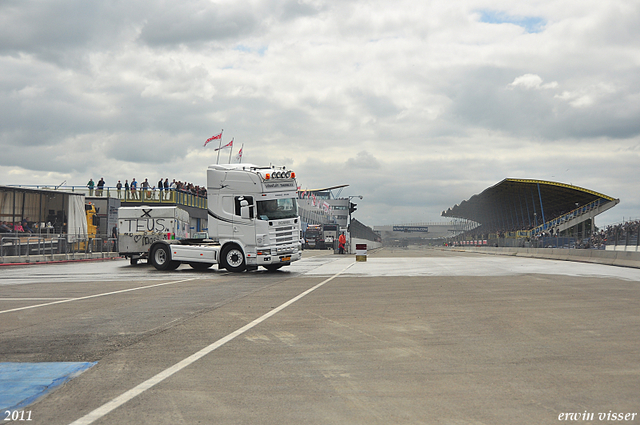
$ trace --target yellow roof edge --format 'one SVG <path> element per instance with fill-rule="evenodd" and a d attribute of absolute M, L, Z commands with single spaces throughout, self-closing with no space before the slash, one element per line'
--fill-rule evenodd
<path fill-rule="evenodd" d="M 584 192 L 603 198 L 610 201 L 614 201 L 617 199 L 598 192 L 577 186 L 564 183 L 532 179 L 522 179 L 508 178 L 503 181 L 519 182 L 524 183 L 534 183 L 543 184 L 562 187 Z"/>

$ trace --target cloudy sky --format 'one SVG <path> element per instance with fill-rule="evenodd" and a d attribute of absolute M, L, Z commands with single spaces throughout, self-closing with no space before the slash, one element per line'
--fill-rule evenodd
<path fill-rule="evenodd" d="M 1 0 L 0 5 L 0 184 L 83 184 L 104 177 L 108 186 L 133 177 L 156 182 L 161 176 L 205 185 L 205 168 L 216 161 L 215 142 L 203 147 L 204 141 L 224 129 L 223 141 L 245 146 L 243 162 L 291 166 L 304 189 L 349 184 L 341 195 L 363 195 L 355 216 L 368 225 L 441 221 L 440 212 L 508 177 L 545 179 L 578 185 L 621 199 L 620 204 L 596 220 L 600 226 L 640 215 L 640 1 L 636 0 L 457 0 L 332 1 L 316 0 L 90 0 Z M 228 162 L 228 150 L 221 155 L 221 161 Z"/>

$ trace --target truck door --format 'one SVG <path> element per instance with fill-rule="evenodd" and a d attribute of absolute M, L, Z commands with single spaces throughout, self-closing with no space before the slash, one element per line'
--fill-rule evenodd
<path fill-rule="evenodd" d="M 256 236 L 254 218 L 255 218 L 255 208 L 254 201 L 252 196 L 236 196 L 234 199 L 235 209 L 233 219 L 233 238 L 242 241 L 243 245 L 255 246 L 255 238 Z"/>

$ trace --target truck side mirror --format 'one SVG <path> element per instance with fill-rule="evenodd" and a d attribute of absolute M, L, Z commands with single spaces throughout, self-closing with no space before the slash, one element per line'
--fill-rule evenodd
<path fill-rule="evenodd" d="M 250 219 L 250 208 L 249 204 L 247 200 L 241 200 L 240 203 L 240 214 L 242 219 Z"/>

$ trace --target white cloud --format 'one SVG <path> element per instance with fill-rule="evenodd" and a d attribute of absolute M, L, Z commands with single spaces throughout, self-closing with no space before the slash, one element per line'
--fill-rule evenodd
<path fill-rule="evenodd" d="M 597 103 L 598 100 L 616 93 L 616 88 L 610 84 L 601 83 L 574 91 L 564 91 L 560 94 L 555 96 L 557 98 L 568 102 L 572 106 L 576 108 L 583 108 L 591 106 Z"/>
<path fill-rule="evenodd" d="M 357 214 L 366 224 L 440 220 L 440 212 L 506 177 L 517 176 L 567 181 L 621 198 L 622 203 L 610 212 L 631 217 L 640 207 L 640 196 L 633 185 L 640 177 L 638 168 L 640 137 L 640 49 L 640 6 L 622 0 L 577 2 L 541 0 L 531 4 L 501 0 L 452 2 L 405 0 L 400 2 L 263 0 L 190 0 L 180 3 L 144 0 L 133 2 L 62 0 L 51 6 L 34 0 L 0 1 L 0 184 L 83 184 L 91 177 L 104 176 L 108 183 L 127 178 L 156 180 L 161 176 L 204 184 L 206 166 L 216 158 L 202 146 L 205 139 L 224 127 L 224 137 L 245 144 L 245 162 L 270 164 L 282 161 L 295 168 L 305 188 L 349 184 L 342 195 L 363 195 Z"/>
<path fill-rule="evenodd" d="M 508 84 L 508 88 L 512 89 L 518 87 L 526 89 L 535 89 L 537 90 L 558 88 L 558 83 L 554 81 L 554 82 L 543 84 L 543 79 L 539 76 L 535 74 L 525 74 L 521 76 L 516 78 L 512 83 Z"/>
<path fill-rule="evenodd" d="M 357 154 L 355 158 L 349 158 L 346 163 L 347 171 L 352 171 L 360 169 L 379 169 L 381 166 L 379 161 L 373 155 L 366 151 L 362 151 Z"/>

